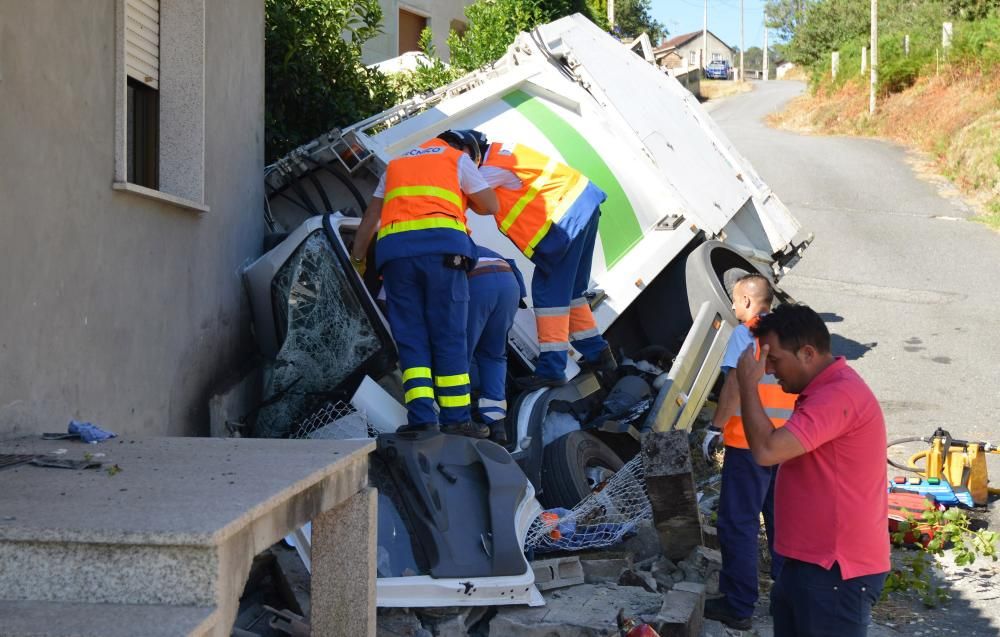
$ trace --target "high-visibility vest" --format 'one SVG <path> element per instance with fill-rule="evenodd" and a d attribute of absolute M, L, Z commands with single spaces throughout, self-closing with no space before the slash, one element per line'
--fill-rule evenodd
<path fill-rule="evenodd" d="M 453 148 L 442 140 L 433 139 L 389 162 L 385 177 L 385 193 L 378 234 L 379 239 L 398 233 L 434 229 L 452 229 L 468 233 L 465 213 L 467 206 L 467 198 L 460 186 L 458 163 L 464 152 Z"/>
<path fill-rule="evenodd" d="M 511 150 L 498 143 L 492 143 L 483 165 L 504 169 L 513 173 L 521 182 L 519 190 L 500 187 L 495 189 L 499 204 L 499 211 L 495 218 L 500 231 L 511 239 L 524 255 L 531 258 L 553 224 L 558 222 L 587 187 L 589 179 L 578 171 L 519 143 Z"/>
<path fill-rule="evenodd" d="M 784 392 L 775 377 L 771 374 L 764 374 L 758 385 L 758 394 L 765 412 L 775 427 L 782 427 L 791 415 L 798 395 Z M 749 447 L 744 428 L 739 406 L 737 406 L 737 413 L 728 420 L 723 429 L 723 441 L 726 446 L 748 449 Z M 759 340 L 754 338 L 755 356 L 759 361 L 760 351 Z M 755 317 L 745 324 L 752 329 L 760 318 Z"/>

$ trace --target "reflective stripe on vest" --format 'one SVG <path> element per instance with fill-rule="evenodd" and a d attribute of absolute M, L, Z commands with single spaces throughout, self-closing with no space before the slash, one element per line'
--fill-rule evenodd
<path fill-rule="evenodd" d="M 553 223 L 557 223 L 585 189 L 589 181 L 583 174 L 570 167 L 520 144 L 515 145 L 512 151 L 504 149 L 502 144 L 493 143 L 482 165 L 508 170 L 521 181 L 521 189 L 511 189 L 500 187 L 495 189 L 501 209 L 496 216 L 496 221 L 501 232 L 508 236 L 527 257 L 531 258 L 537 246 L 547 234 Z"/>
<path fill-rule="evenodd" d="M 467 206 L 466 197 L 460 186 L 458 163 L 464 153 L 449 146 L 441 140 L 433 139 L 389 162 L 385 178 L 385 194 L 380 221 L 379 239 L 402 232 L 437 229 L 450 229 L 468 233 L 465 212 Z"/>

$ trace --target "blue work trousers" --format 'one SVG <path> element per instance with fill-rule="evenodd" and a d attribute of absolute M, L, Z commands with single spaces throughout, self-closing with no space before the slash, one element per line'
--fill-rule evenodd
<path fill-rule="evenodd" d="M 772 561 L 771 570 L 772 579 L 776 579 L 782 567 L 783 558 L 773 551 L 774 513 L 774 482 L 778 467 L 762 467 L 756 463 L 750 450 L 726 446 L 723 464 L 721 491 L 717 520 L 717 529 L 722 558 L 719 587 L 738 617 L 751 617 L 758 597 L 758 538 L 761 512 L 764 516 L 766 533 Z"/>
<path fill-rule="evenodd" d="M 771 613 L 774 619 L 774 637 L 866 637 L 871 618 L 871 609 L 880 597 L 888 573 L 868 575 L 844 580 L 837 562 L 829 571 L 818 565 L 787 558 L 771 592 Z"/>
<path fill-rule="evenodd" d="M 574 330 L 570 315 L 570 305 L 583 310 L 590 317 L 590 311 L 583 296 L 589 286 L 593 254 L 597 236 L 600 213 L 596 209 L 587 225 L 570 243 L 563 257 L 546 272 L 541 268 L 536 268 L 532 278 L 532 301 L 539 327 L 540 352 L 535 371 L 538 376 L 555 379 L 564 377 L 570 341 L 585 359 L 592 362 L 597 360 L 601 352 L 607 347 L 607 343 L 596 329 L 583 331 Z M 544 321 L 564 318 L 565 326 L 561 331 L 560 338 L 542 337 Z"/>
<path fill-rule="evenodd" d="M 502 266 L 481 266 L 469 274 L 468 349 L 471 355 L 471 367 L 473 386 L 478 388 L 480 397 L 478 403 L 479 413 L 485 423 L 489 424 L 506 416 L 506 406 L 507 339 L 520 301 L 520 287 L 517 279 L 506 264 Z"/>
<path fill-rule="evenodd" d="M 469 361 L 466 336 L 469 296 L 467 272 L 444 266 L 444 254 L 395 258 L 382 267 L 387 305 L 387 318 L 398 349 L 409 425 L 433 425 L 439 421 L 433 406 L 435 397 L 440 407 L 440 424 L 462 424 L 470 419 L 470 398 Z"/>

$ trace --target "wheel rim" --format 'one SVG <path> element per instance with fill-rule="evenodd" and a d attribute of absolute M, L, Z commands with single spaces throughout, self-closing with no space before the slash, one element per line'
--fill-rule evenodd
<path fill-rule="evenodd" d="M 584 471 L 590 490 L 594 491 L 614 475 L 615 471 L 608 467 L 598 464 L 588 464 Z"/>

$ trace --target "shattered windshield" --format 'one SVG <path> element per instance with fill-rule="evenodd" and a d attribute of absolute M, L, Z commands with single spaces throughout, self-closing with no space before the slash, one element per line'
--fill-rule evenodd
<path fill-rule="evenodd" d="M 271 290 L 279 330 L 285 331 L 284 342 L 265 380 L 265 406 L 257 416 L 257 435 L 265 437 L 283 437 L 294 432 L 296 426 L 326 402 L 332 392 L 367 360 L 383 347 L 378 334 L 323 231 L 317 230 L 308 236 L 274 277 Z"/>

